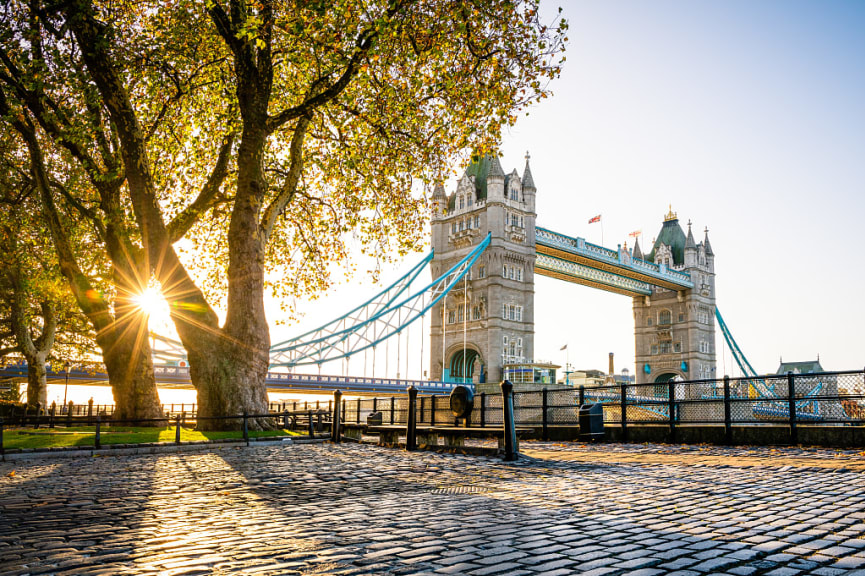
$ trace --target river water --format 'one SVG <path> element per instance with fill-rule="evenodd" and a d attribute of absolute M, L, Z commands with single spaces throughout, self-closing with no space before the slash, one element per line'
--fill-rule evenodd
<path fill-rule="evenodd" d="M 69 384 L 66 394 L 66 402 L 72 401 L 76 404 L 87 404 L 92 397 L 94 404 L 113 404 L 114 400 L 110 386 Z M 196 404 L 196 391 L 192 388 L 158 388 L 161 404 Z M 296 401 L 307 401 L 311 402 L 320 401 L 326 404 L 332 397 L 331 393 L 323 394 L 283 391 L 272 391 L 267 394 L 271 402 Z M 59 405 L 63 402 L 65 388 L 64 384 L 58 384 L 48 383 L 48 404 L 55 402 Z M 26 386 L 21 385 L 22 393 Z M 352 398 L 349 394 L 343 398 Z"/>

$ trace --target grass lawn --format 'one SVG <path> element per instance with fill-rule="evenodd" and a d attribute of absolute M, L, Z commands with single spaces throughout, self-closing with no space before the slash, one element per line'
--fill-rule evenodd
<path fill-rule="evenodd" d="M 3 429 L 3 445 L 5 449 L 24 448 L 42 448 L 68 446 L 93 446 L 95 438 L 95 426 L 83 426 L 78 427 L 47 429 L 17 428 Z M 100 430 L 101 444 L 123 444 L 165 442 L 175 442 L 175 427 L 154 428 L 132 427 L 114 427 L 102 426 Z M 181 427 L 181 442 L 212 440 L 230 438 L 242 438 L 242 431 L 227 431 L 201 432 Z M 249 431 L 250 438 L 296 436 L 299 432 L 279 429 L 266 431 Z"/>

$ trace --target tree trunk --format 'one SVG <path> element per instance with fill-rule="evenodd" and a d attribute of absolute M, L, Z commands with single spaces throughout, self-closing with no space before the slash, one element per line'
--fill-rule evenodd
<path fill-rule="evenodd" d="M 157 419 L 156 421 L 135 423 L 136 426 L 166 426 L 155 384 L 150 345 L 146 335 L 146 316 L 143 321 L 139 321 L 139 328 L 144 330 L 144 337 L 139 338 L 124 336 L 106 339 L 111 342 L 100 343 L 115 403 L 115 420 L 134 419 Z"/>
<path fill-rule="evenodd" d="M 27 404 L 31 406 L 39 405 L 42 410 L 46 409 L 47 405 L 47 375 L 45 365 L 46 359 L 45 354 L 38 354 L 33 357 L 27 357 L 28 369 Z"/>

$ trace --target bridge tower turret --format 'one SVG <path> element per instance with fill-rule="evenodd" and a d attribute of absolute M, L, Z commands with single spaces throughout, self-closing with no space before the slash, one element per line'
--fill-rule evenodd
<path fill-rule="evenodd" d="M 444 199 L 444 189 L 435 188 L 433 199 L 433 216 L 431 222 L 434 256 L 431 266 L 432 278 L 438 277 L 462 258 L 490 232 L 491 244 L 474 265 L 466 281 L 454 289 L 431 310 L 430 378 L 448 380 L 471 379 L 478 391 L 492 390 L 504 375 L 503 365 L 529 361 L 533 358 L 534 315 L 535 205 L 536 188 L 527 162 L 522 178 L 515 170 L 506 176 L 498 158 L 494 156 L 474 158 L 458 182 L 455 191 Z M 444 206 L 444 211 L 436 213 L 436 206 Z"/>
<path fill-rule="evenodd" d="M 665 219 L 661 230 L 650 252 L 641 256 L 637 254 L 636 245 L 632 257 L 654 262 L 665 268 L 689 273 L 695 288 L 678 291 L 654 287 L 651 295 L 634 297 L 633 306 L 635 325 L 635 350 L 637 383 L 664 382 L 676 377 L 688 380 L 719 377 L 716 371 L 715 342 L 715 287 L 714 254 L 708 239 L 708 229 L 704 241 L 696 244 L 689 221 L 687 236 L 682 229 L 676 214 L 670 210 Z"/>

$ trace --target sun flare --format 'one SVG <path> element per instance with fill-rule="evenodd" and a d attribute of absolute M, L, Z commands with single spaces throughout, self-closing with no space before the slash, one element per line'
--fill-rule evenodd
<path fill-rule="evenodd" d="M 165 305 L 164 301 L 158 289 L 154 287 L 148 287 L 140 294 L 132 298 L 143 314 L 148 316 L 152 316 L 160 314 L 161 310 Z"/>

